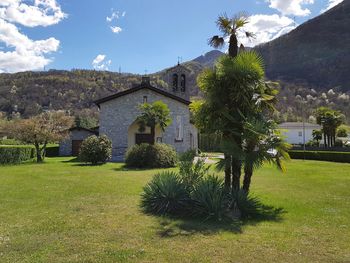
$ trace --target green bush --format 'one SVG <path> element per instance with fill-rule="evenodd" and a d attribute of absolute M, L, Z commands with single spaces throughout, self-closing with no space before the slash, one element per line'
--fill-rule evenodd
<path fill-rule="evenodd" d="M 337 131 L 337 137 L 348 137 L 348 133 L 346 129 L 344 128 L 339 128 Z"/>
<path fill-rule="evenodd" d="M 205 218 L 205 220 L 215 220 L 220 221 L 224 218 L 226 211 L 227 205 L 227 196 L 224 190 L 224 186 L 222 178 L 215 176 L 207 176 L 198 182 L 197 186 L 194 186 L 193 191 L 191 195 L 194 205 L 193 210 L 193 214 L 197 216 Z"/>
<path fill-rule="evenodd" d="M 143 188 L 144 191 L 141 197 L 141 206 L 145 212 L 154 214 L 158 214 L 162 215 L 167 214 L 178 215 L 183 213 L 187 210 L 190 200 L 189 195 L 177 174 L 173 172 L 166 171 L 155 175 L 151 181 Z"/>
<path fill-rule="evenodd" d="M 31 159 L 34 158 L 35 154 L 35 150 L 33 147 L 29 146 L 0 146 L 0 164 L 17 164 Z"/>
<path fill-rule="evenodd" d="M 343 152 L 323 151 L 303 151 L 291 150 L 293 151 L 289 151 L 289 154 L 292 159 L 303 159 L 312 160 L 329 161 L 333 162 L 350 163 L 350 152 Z"/>
<path fill-rule="evenodd" d="M 59 146 L 53 145 L 55 146 L 47 146 L 46 148 L 46 152 L 45 156 L 48 157 L 58 157 L 59 155 Z"/>
<path fill-rule="evenodd" d="M 177 162 L 177 155 L 175 150 L 172 146 L 165 144 L 157 143 L 153 145 L 147 144 L 135 145 L 127 151 L 126 156 L 125 162 L 127 167 L 140 168 L 163 168 L 174 167 Z"/>
<path fill-rule="evenodd" d="M 87 138 L 83 141 L 80 149 L 79 158 L 82 162 L 85 162 L 93 164 L 93 165 L 106 163 L 111 157 L 112 153 L 112 144 L 108 137 L 104 135 L 98 137 L 94 135 Z"/>
<path fill-rule="evenodd" d="M 0 145 L 22 145 L 23 143 L 17 140 L 13 139 L 1 139 L 0 141 Z"/>

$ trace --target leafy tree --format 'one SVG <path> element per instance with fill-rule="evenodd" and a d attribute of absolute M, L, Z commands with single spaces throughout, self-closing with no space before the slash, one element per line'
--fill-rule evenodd
<path fill-rule="evenodd" d="M 11 137 L 20 141 L 34 145 L 36 150 L 37 160 L 38 163 L 43 162 L 46 152 L 46 147 L 48 143 L 56 143 L 60 141 L 65 138 L 68 134 L 68 129 L 71 128 L 73 121 L 72 117 L 68 116 L 62 111 L 54 111 L 50 112 L 46 112 L 36 116 L 29 119 L 21 119 L 10 122 L 5 127 L 10 136 Z"/>
<path fill-rule="evenodd" d="M 140 116 L 137 117 L 137 121 L 139 125 L 139 129 L 142 133 L 144 131 L 147 126 L 148 128 L 149 126 L 152 139 L 151 144 L 155 144 L 155 130 L 156 126 L 160 127 L 163 132 L 167 126 L 171 124 L 170 111 L 167 105 L 161 101 L 157 101 L 151 104 L 147 103 L 146 103 L 139 105 L 139 109 L 141 112 Z"/>

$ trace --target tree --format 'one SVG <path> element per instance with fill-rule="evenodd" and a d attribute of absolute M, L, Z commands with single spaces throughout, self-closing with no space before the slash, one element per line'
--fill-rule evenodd
<path fill-rule="evenodd" d="M 137 117 L 137 121 L 139 125 L 139 129 L 141 132 L 145 131 L 145 128 L 148 127 L 150 128 L 151 137 L 152 139 L 151 144 L 155 144 L 155 132 L 156 126 L 159 126 L 163 132 L 167 126 L 171 124 L 170 111 L 167 105 L 161 101 L 157 101 L 151 104 L 147 103 L 146 103 L 139 105 L 139 109 L 141 112 L 140 116 Z"/>
<path fill-rule="evenodd" d="M 233 57 L 237 56 L 239 48 L 238 47 L 238 37 L 241 32 L 244 35 L 248 38 L 252 38 L 254 36 L 253 33 L 244 30 L 244 26 L 249 23 L 249 19 L 245 14 L 241 13 L 233 16 L 232 19 L 225 14 L 219 16 L 216 22 L 217 26 L 222 33 L 222 36 L 216 35 L 209 39 L 209 44 L 215 48 L 222 48 L 225 44 L 225 39 L 229 37 L 229 47 L 228 52 L 229 56 Z M 241 45 L 241 48 L 244 49 L 243 45 Z"/>
<path fill-rule="evenodd" d="M 345 116 L 338 111 L 325 107 L 321 107 L 316 110 L 316 119 L 318 124 L 323 126 L 322 127 L 322 131 L 324 136 L 324 143 L 325 147 L 332 147 L 335 145 L 336 135 L 336 131 L 339 126 L 344 123 L 345 119 Z"/>
<path fill-rule="evenodd" d="M 313 140 L 317 142 L 318 146 L 319 144 L 319 143 L 322 139 L 322 131 L 320 130 L 313 130 L 312 133 Z"/>
<path fill-rule="evenodd" d="M 36 150 L 37 160 L 38 163 L 43 162 L 46 152 L 46 147 L 48 143 L 56 143 L 65 138 L 68 134 L 68 129 L 72 127 L 73 122 L 73 118 L 67 115 L 62 111 L 53 111 L 51 112 L 46 112 L 36 116 L 29 119 L 23 119 L 17 120 L 10 122 L 6 125 L 6 130 L 12 138 L 16 139 L 29 144 L 33 144 Z"/>
<path fill-rule="evenodd" d="M 202 72 L 198 78 L 198 84 L 206 100 L 196 103 L 191 106 L 196 124 L 199 128 L 209 133 L 220 132 L 223 134 L 223 141 L 236 145 L 242 151 L 244 124 L 247 117 L 251 117 L 263 112 L 272 110 L 277 91 L 272 84 L 264 81 L 264 73 L 262 60 L 256 52 L 242 52 L 234 58 L 225 55 L 220 58 L 213 69 L 207 69 Z M 240 180 L 242 163 L 233 152 L 223 149 L 225 154 L 225 183 L 227 189 L 240 190 Z M 230 171 L 227 167 L 231 167 Z"/>

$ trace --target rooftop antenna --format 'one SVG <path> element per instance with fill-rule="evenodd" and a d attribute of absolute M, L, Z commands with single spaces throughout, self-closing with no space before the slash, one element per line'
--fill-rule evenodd
<path fill-rule="evenodd" d="M 180 61 L 181 57 L 179 56 L 178 56 L 178 65 L 180 65 Z"/>

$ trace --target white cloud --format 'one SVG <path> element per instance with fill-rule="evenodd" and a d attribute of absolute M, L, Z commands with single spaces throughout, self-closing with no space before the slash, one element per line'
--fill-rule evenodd
<path fill-rule="evenodd" d="M 276 14 L 270 15 L 256 14 L 258 15 L 253 15 L 249 17 L 249 23 L 245 26 L 244 30 L 255 33 L 255 37 L 248 40 L 245 36 L 244 32 L 239 32 L 239 38 L 244 46 L 248 46 L 252 47 L 256 45 L 270 41 L 280 36 L 289 32 L 294 29 L 296 25 L 292 19 L 285 16 L 281 16 Z"/>
<path fill-rule="evenodd" d="M 110 65 L 111 65 L 112 61 L 110 60 L 106 60 L 106 55 L 102 54 L 100 54 L 92 61 L 92 65 L 95 70 L 108 70 Z"/>
<path fill-rule="evenodd" d="M 112 31 L 112 32 L 117 34 L 121 32 L 122 30 L 123 29 L 117 26 L 110 26 L 110 28 Z"/>
<path fill-rule="evenodd" d="M 270 3 L 269 7 L 275 9 L 279 11 L 284 15 L 303 16 L 307 16 L 311 14 L 311 11 L 307 8 L 304 7 L 304 5 L 313 4 L 315 0 L 266 0 Z"/>
<path fill-rule="evenodd" d="M 124 10 L 121 14 L 119 11 L 114 11 L 112 8 L 112 13 L 111 15 L 106 17 L 106 20 L 109 24 L 113 22 L 113 21 L 117 21 L 121 18 L 125 17 L 126 13 Z M 117 34 L 121 32 L 122 30 L 122 28 L 120 26 L 116 25 L 111 25 L 110 28 L 112 32 Z"/>
<path fill-rule="evenodd" d="M 42 40 L 33 40 L 21 32 L 15 24 L 20 24 L 27 27 L 44 26 L 48 26 L 57 23 L 66 16 L 61 10 L 55 0 L 34 0 L 34 5 L 28 6 L 28 1 L 18 0 L 1 0 L 0 5 L 0 43 L 4 44 L 6 48 L 3 48 L 0 52 L 0 72 L 14 72 L 30 70 L 41 70 L 53 60 L 46 55 L 58 51 L 60 41 L 53 37 Z"/>
<path fill-rule="evenodd" d="M 325 9 L 321 10 L 321 13 L 325 12 L 334 7 L 344 1 L 342 0 L 329 0 L 327 7 Z"/>
<path fill-rule="evenodd" d="M 44 26 L 48 26 L 59 23 L 63 19 L 68 16 L 60 10 L 62 9 L 58 5 L 55 0 L 34 0 L 34 5 L 27 5 L 26 1 L 20 0 L 2 0 L 0 3 L 0 18 L 12 23 L 17 23 L 29 27 Z"/>

